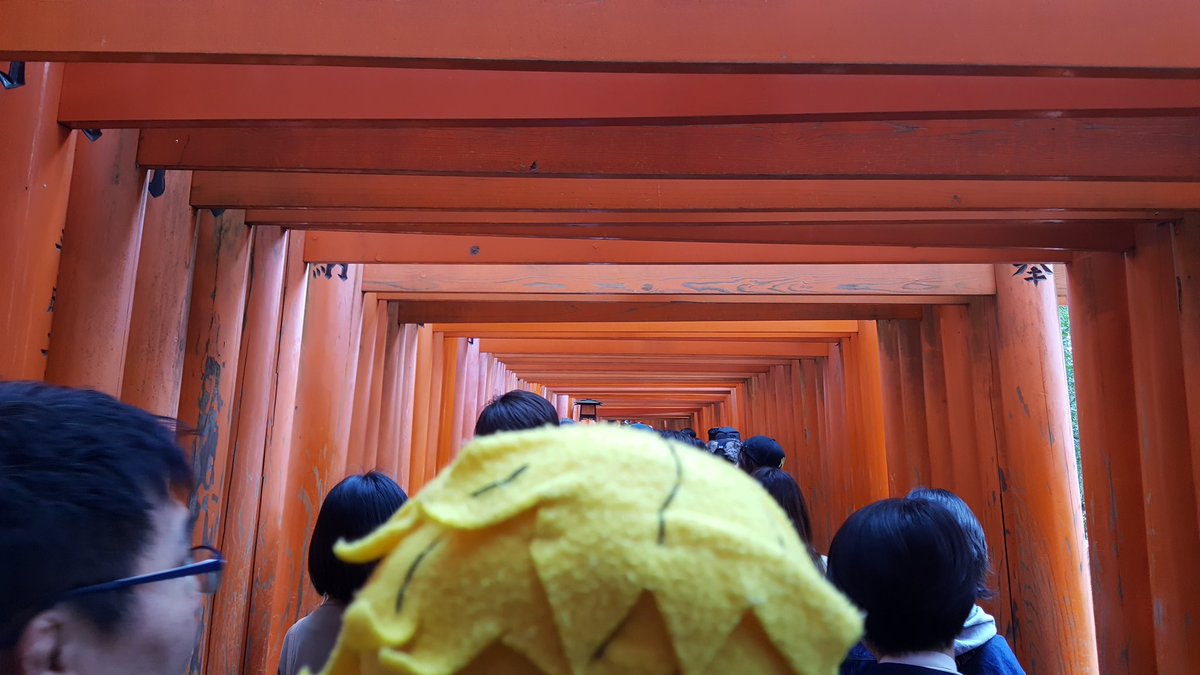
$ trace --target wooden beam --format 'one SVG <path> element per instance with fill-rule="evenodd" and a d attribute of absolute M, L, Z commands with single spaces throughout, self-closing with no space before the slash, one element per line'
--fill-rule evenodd
<path fill-rule="evenodd" d="M 969 180 L 767 180 L 488 178 L 253 172 L 196 172 L 193 177 L 192 204 L 198 208 L 315 208 L 497 210 L 669 210 L 680 211 L 739 210 L 934 209 L 1173 209 L 1200 208 L 1200 183 L 1172 182 Z"/>
<path fill-rule="evenodd" d="M 673 266 L 637 265 L 492 265 L 465 267 L 458 265 L 374 265 L 365 267 L 363 291 L 387 293 L 448 293 L 471 294 L 524 293 L 537 294 L 676 295 L 720 296 L 893 295 L 927 296 L 946 295 L 988 295 L 994 293 L 995 282 L 989 265 L 738 265 Z"/>
<path fill-rule="evenodd" d="M 264 0 L 249 6 L 234 0 L 179 5 L 107 0 L 61 0 L 53 3 L 13 0 L 6 4 L 6 20 L 0 28 L 0 59 L 59 61 L 140 61 L 363 65 L 535 70 L 960 73 L 1059 75 L 1153 75 L 1194 76 L 1200 72 L 1200 51 L 1190 32 L 1200 21 L 1200 6 L 1186 0 L 1147 0 L 1136 5 L 1118 0 L 1072 0 L 1048 4 L 1034 0 L 990 0 L 950 6 L 936 0 L 915 0 L 900 6 L 883 6 L 864 0 L 849 0 L 833 5 L 785 0 L 766 2 L 735 0 L 708 1 L 685 9 L 674 2 L 625 0 L 595 4 L 565 4 L 518 0 L 498 4 L 480 0 L 406 0 L 347 8 L 314 0 Z"/>
<path fill-rule="evenodd" d="M 1065 210 L 1061 209 L 927 210 L 802 210 L 780 211 L 715 210 L 699 212 L 643 211 L 602 212 L 571 210 L 507 211 L 492 210 L 460 211 L 408 209 L 293 209 L 263 208 L 246 210 L 246 222 L 252 225 L 273 224 L 295 229 L 317 229 L 391 231 L 394 226 L 456 225 L 499 226 L 568 225 L 578 227 L 594 227 L 602 225 L 641 226 L 666 224 L 693 227 L 708 225 L 727 227 L 745 227 L 751 225 L 861 225 L 902 224 L 908 226 L 945 223 L 955 226 L 1016 223 L 1057 224 L 1082 221 L 1159 222 L 1183 218 L 1183 212 L 1160 209 L 1138 210 Z"/>
<path fill-rule="evenodd" d="M 466 298 L 494 303 L 543 302 L 605 303 L 616 302 L 638 304 L 684 303 L 699 301 L 710 305 L 723 302 L 750 305 L 781 304 L 799 304 L 808 305 L 829 304 L 840 305 L 851 299 L 859 304 L 928 306 L 947 304 L 962 304 L 969 299 L 967 295 L 865 294 L 861 295 L 831 294 L 798 295 L 794 294 L 651 294 L 607 293 L 540 293 L 530 292 L 496 293 L 422 292 L 388 292 L 379 292 L 379 298 L 391 301 L 457 301 Z"/>
<path fill-rule="evenodd" d="M 817 263 L 837 264 L 954 263 L 1023 262 L 1031 260 L 1046 262 L 1067 262 L 1074 256 L 1071 251 L 1041 248 L 986 248 L 903 246 L 777 244 L 736 244 L 703 242 L 592 240 L 513 237 L 339 232 L 310 232 L 305 247 L 306 261 L 315 263 L 490 264 L 575 264 L 579 263 L 692 265 L 737 262 L 792 264 Z"/>
<path fill-rule="evenodd" d="M 470 224 L 382 224 L 356 223 L 288 226 L 294 229 L 349 230 L 355 233 L 387 234 L 428 234 L 551 238 L 564 239 L 732 243 L 883 247 L 890 246 L 952 248 L 982 247 L 987 248 L 1087 251 L 1124 251 L 1133 247 L 1133 227 L 1142 221 L 1125 219 L 1104 221 L 1072 220 L 1061 222 L 1029 221 L 950 221 L 855 223 L 789 223 L 751 224 L 735 221 L 732 214 L 730 222 L 697 224 L 524 225 Z M 1038 254 L 1030 250 L 1027 259 Z M 292 211 L 276 211 L 280 213 L 299 213 Z"/>
<path fill-rule="evenodd" d="M 1116 115 L 1193 115 L 1200 110 L 1200 91 L 1190 81 L 1074 78 L 860 75 L 574 73 L 434 70 L 300 66 L 206 65 L 135 63 L 71 63 L 65 67 L 59 121 L 75 128 L 106 128 L 166 126 L 233 127 L 255 125 L 324 127 L 332 125 L 364 127 L 677 123 L 866 119 L 1050 117 Z"/>
<path fill-rule="evenodd" d="M 649 331 L 668 333 L 688 333 L 699 332 L 710 335 L 732 332 L 739 334 L 777 334 L 790 335 L 843 334 L 857 331 L 857 321 L 759 321 L 743 322 L 733 326 L 715 325 L 705 321 L 686 321 L 681 322 L 631 323 L 604 323 L 578 324 L 550 322 L 538 325 L 495 323 L 456 324 L 437 325 L 432 328 L 452 337 L 481 337 L 497 332 L 543 333 L 549 331 L 591 331 L 616 335 Z"/>
<path fill-rule="evenodd" d="M 805 123 L 582 127 L 360 129 L 329 128 L 223 128 L 145 129 L 141 133 L 137 160 L 143 167 L 169 169 L 335 172 L 475 176 L 527 176 L 647 178 L 658 177 L 784 178 L 869 177 L 1100 178 L 1154 180 L 1200 179 L 1200 117 L 918 120 Z"/>
<path fill-rule="evenodd" d="M 609 354 L 632 355 L 644 354 L 665 355 L 755 355 L 791 358 L 828 356 L 828 344 L 789 342 L 761 342 L 749 343 L 735 340 L 717 341 L 623 340 L 551 339 L 523 339 L 487 338 L 480 340 L 481 350 L 491 353 L 503 361 L 511 354 L 547 354 L 564 355 L 587 354 Z"/>
<path fill-rule="evenodd" d="M 689 302 L 679 301 L 638 302 L 616 301 L 603 302 L 553 301 L 541 300 L 500 302 L 477 298 L 457 300 L 420 300 L 406 299 L 398 302 L 401 321 L 416 323 L 459 323 L 479 321 L 542 322 L 552 319 L 561 322 L 693 320 L 698 317 L 706 317 L 715 322 L 751 320 L 916 319 L 921 316 L 921 305 L 866 303 L 862 302 L 820 303 L 746 303 L 742 297 L 735 302 L 711 298 Z M 389 299 L 387 294 L 380 294 L 380 299 Z"/>

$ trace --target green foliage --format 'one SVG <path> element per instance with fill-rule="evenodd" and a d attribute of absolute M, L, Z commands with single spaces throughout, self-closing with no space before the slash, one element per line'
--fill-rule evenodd
<path fill-rule="evenodd" d="M 1068 308 L 1064 306 L 1059 306 L 1059 320 L 1065 365 L 1075 451 L 1082 502 L 1082 490 L 1083 486 L 1080 447 L 1080 443 L 1073 358 L 1070 330 L 1070 324 Z"/>

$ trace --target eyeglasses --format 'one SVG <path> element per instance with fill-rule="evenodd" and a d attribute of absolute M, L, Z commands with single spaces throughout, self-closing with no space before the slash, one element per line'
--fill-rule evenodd
<path fill-rule="evenodd" d="M 221 572 L 227 562 L 216 549 L 208 546 L 196 546 L 191 549 L 192 562 L 181 566 L 158 572 L 135 576 L 76 589 L 67 594 L 65 598 L 72 598 L 166 580 L 194 576 L 198 577 L 200 592 L 209 595 L 215 593 L 220 583 Z"/>

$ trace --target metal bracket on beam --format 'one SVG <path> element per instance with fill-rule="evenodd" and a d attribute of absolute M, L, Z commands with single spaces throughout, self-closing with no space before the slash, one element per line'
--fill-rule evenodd
<path fill-rule="evenodd" d="M 25 62 L 21 61 L 12 61 L 10 65 L 8 72 L 0 72 L 0 85 L 4 90 L 8 90 L 18 88 L 26 84 L 25 71 Z"/>
<path fill-rule="evenodd" d="M 225 209 L 210 209 L 211 214 L 215 217 L 219 218 L 225 211 Z"/>
<path fill-rule="evenodd" d="M 154 169 L 151 174 L 151 178 L 148 187 L 148 193 L 153 198 L 161 197 L 165 191 L 165 187 L 166 169 Z"/>
<path fill-rule="evenodd" d="M 91 142 L 96 142 L 102 135 L 102 131 L 99 129 L 81 129 L 81 133 Z"/>

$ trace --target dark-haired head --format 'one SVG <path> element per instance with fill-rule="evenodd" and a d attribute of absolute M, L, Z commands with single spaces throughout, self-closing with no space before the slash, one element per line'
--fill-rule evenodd
<path fill-rule="evenodd" d="M 479 414 L 474 431 L 476 437 L 486 436 L 503 431 L 515 431 L 538 428 L 545 426 L 559 426 L 558 411 L 544 398 L 536 394 L 520 390 L 512 390 L 492 400 Z"/>
<path fill-rule="evenodd" d="M 977 599 L 989 599 L 994 595 L 986 584 L 991 571 L 989 553 L 985 534 L 982 526 L 969 506 L 960 498 L 952 492 L 942 489 L 916 488 L 908 494 L 907 499 L 933 502 L 946 508 L 955 518 L 967 539 L 977 567 L 977 578 L 976 591 Z"/>
<path fill-rule="evenodd" d="M 389 519 L 407 500 L 407 495 L 393 480 L 380 473 L 374 471 L 361 475 L 351 475 L 336 485 L 325 498 L 318 515 L 311 538 L 308 559 L 309 574 L 316 591 L 339 602 L 348 603 L 367 580 L 374 568 L 374 564 L 358 565 L 343 562 L 334 555 L 333 547 L 340 540 L 352 541 L 364 537 Z"/>
<path fill-rule="evenodd" d="M 780 444 L 771 438 L 762 435 L 752 437 L 741 444 L 737 457 L 737 465 L 748 473 L 752 473 L 761 468 L 765 467 L 782 468 L 785 458 L 785 454 Z"/>
<path fill-rule="evenodd" d="M 694 429 L 688 427 L 680 430 L 681 433 L 688 437 L 692 439 L 696 439 L 697 435 Z"/>
<path fill-rule="evenodd" d="M 920 651 L 944 650 L 950 647 L 975 603 L 976 567 L 966 538 L 952 514 L 939 504 L 921 500 L 889 499 L 872 504 L 851 515 L 835 536 L 829 552 L 828 574 L 830 581 L 866 612 L 866 642 L 879 655 L 895 655 Z"/>
<path fill-rule="evenodd" d="M 673 441 L 698 449 L 705 449 L 705 444 L 701 442 L 694 436 L 687 435 L 685 431 L 667 430 L 658 430 L 659 435 L 665 439 Z"/>
<path fill-rule="evenodd" d="M 62 606 L 117 645 L 133 611 L 133 591 L 104 592 L 61 602 L 71 590 L 137 575 L 147 552 L 169 536 L 166 546 L 186 556 L 190 534 L 185 506 L 172 499 L 172 493 L 189 493 L 193 487 L 191 469 L 176 443 L 174 431 L 162 420 L 99 392 L 59 388 L 37 383 L 0 383 L 0 578 L 5 582 L 0 597 L 0 663 L 31 621 L 41 613 Z M 171 532 L 160 532 L 169 520 Z"/>
<path fill-rule="evenodd" d="M 764 467 L 755 471 L 752 475 L 781 507 L 787 515 L 801 540 L 808 549 L 815 563 L 819 561 L 819 556 L 812 547 L 811 526 L 809 512 L 802 492 L 796 481 L 788 474 L 781 469 L 770 467 Z"/>

